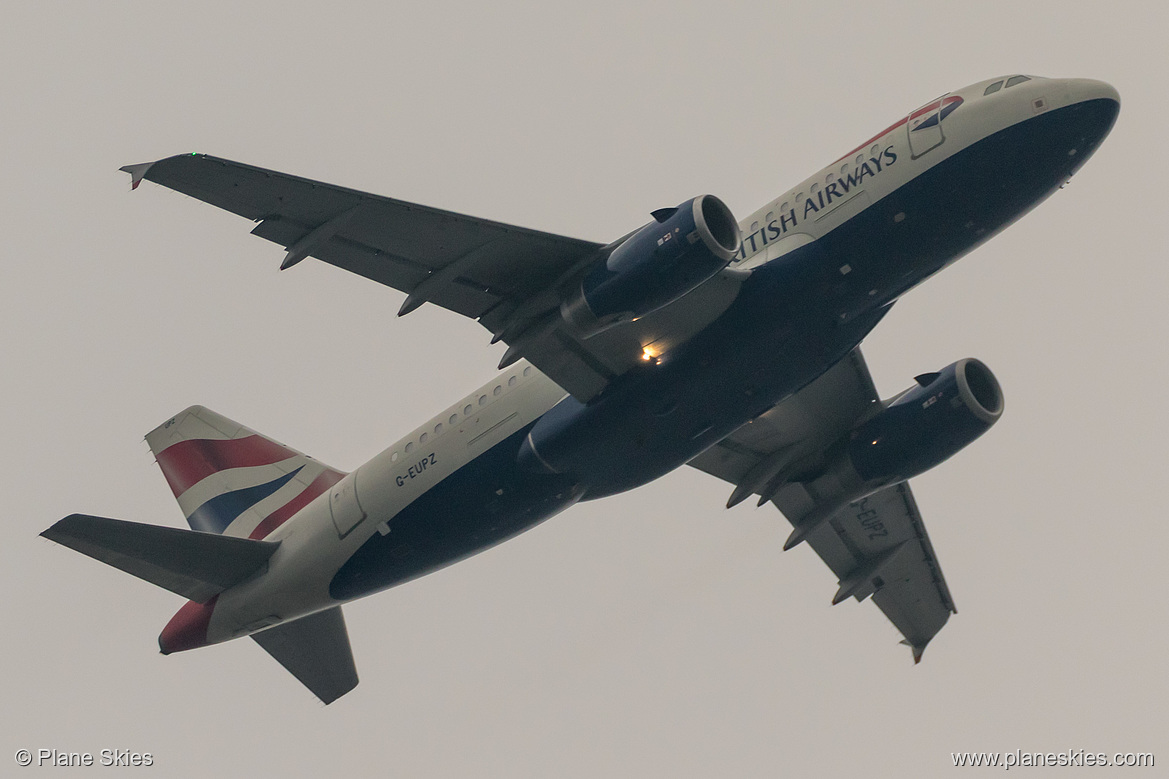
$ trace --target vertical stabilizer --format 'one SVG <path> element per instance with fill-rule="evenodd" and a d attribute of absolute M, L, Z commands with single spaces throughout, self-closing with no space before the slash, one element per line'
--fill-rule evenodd
<path fill-rule="evenodd" d="M 261 540 L 342 478 L 345 474 L 201 406 L 191 406 L 146 435 L 146 439 L 191 528 L 195 530 Z"/>

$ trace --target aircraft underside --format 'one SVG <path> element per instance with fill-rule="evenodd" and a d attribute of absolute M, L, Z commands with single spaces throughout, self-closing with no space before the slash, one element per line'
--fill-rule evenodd
<path fill-rule="evenodd" d="M 1116 91 L 1099 81 L 1015 76 L 973 85 L 929 103 L 740 223 L 719 199 L 707 194 L 651 213 L 654 221 L 608 245 L 495 223 L 193 153 L 126 167 L 134 186 L 147 179 L 254 220 L 252 233 L 285 246 L 284 270 L 311 256 L 408 293 L 400 315 L 429 302 L 477 320 L 508 346 L 500 365 L 508 371 L 351 473 L 343 473 L 200 406 L 189 407 L 146 437 L 193 532 L 77 514 L 61 520 L 42 534 L 189 599 L 159 636 L 164 654 L 250 635 L 326 703 L 351 690 L 358 681 L 339 604 L 417 578 L 511 538 L 576 503 L 633 489 L 685 464 L 733 484 L 728 508 L 751 496 L 775 505 L 794 527 L 783 549 L 807 542 L 840 580 L 833 603 L 871 598 L 903 635 L 916 660 L 956 609 L 907 481 L 956 453 L 998 421 L 1004 398 L 990 369 L 970 357 L 915 377 L 912 387 L 885 401 L 878 394 L 858 346 L 900 295 L 996 234 L 1064 184 L 1104 140 L 1120 110 Z"/>

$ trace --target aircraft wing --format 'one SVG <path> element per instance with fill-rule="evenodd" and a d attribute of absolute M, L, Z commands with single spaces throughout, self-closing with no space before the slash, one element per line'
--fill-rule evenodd
<path fill-rule="evenodd" d="M 286 247 L 282 270 L 310 256 L 407 293 L 400 316 L 428 302 L 477 320 L 509 346 L 501 367 L 523 357 L 580 400 L 586 401 L 638 362 L 647 346 L 659 353 L 687 339 L 719 315 L 735 297 L 741 280 L 733 274 L 718 276 L 668 306 L 638 320 L 585 339 L 565 325 L 559 313 L 560 292 L 577 280 L 605 248 L 601 244 L 509 225 L 365 193 L 201 154 L 188 154 L 121 168 L 131 175 L 133 188 L 146 179 L 255 221 L 252 233 Z"/>
<path fill-rule="evenodd" d="M 853 596 L 859 601 L 870 597 L 898 629 L 918 662 L 925 647 L 956 610 L 908 483 L 899 483 L 842 507 L 806 536 L 806 540 L 840 580 L 833 605 Z M 860 349 L 856 349 L 827 373 L 688 463 L 736 486 L 732 502 L 753 494 L 769 494 L 767 478 L 780 460 L 789 463 L 814 458 L 848 432 L 860 418 L 879 409 L 880 402 Z M 784 485 L 769 499 L 795 527 L 833 491 L 823 477 Z"/>

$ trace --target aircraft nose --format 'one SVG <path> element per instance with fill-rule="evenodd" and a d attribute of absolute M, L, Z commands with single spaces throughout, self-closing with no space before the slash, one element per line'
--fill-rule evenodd
<path fill-rule="evenodd" d="M 1078 117 L 1078 124 L 1082 130 L 1081 147 L 1085 153 L 1080 160 L 1080 166 L 1107 135 L 1115 124 L 1120 109 L 1120 98 L 1117 90 L 1106 82 L 1089 79 L 1070 79 L 1067 86 L 1068 107 L 1072 115 Z"/>
<path fill-rule="evenodd" d="M 1090 79 L 1066 79 L 1065 86 L 1069 105 L 1097 100 L 1111 101 L 1119 109 L 1120 97 L 1118 91 L 1111 85 L 1102 81 Z"/>
<path fill-rule="evenodd" d="M 161 653 L 165 655 L 174 652 L 192 649 L 207 645 L 207 631 L 218 595 L 205 604 L 200 604 L 193 601 L 184 604 L 168 623 L 159 636 L 159 645 Z"/>

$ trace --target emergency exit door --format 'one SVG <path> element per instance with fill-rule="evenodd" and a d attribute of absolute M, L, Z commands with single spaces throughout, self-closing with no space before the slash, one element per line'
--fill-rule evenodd
<path fill-rule="evenodd" d="M 356 489 L 356 471 L 335 484 L 330 493 L 330 509 L 333 522 L 340 537 L 344 537 L 365 519 L 366 515 L 358 500 Z"/>

